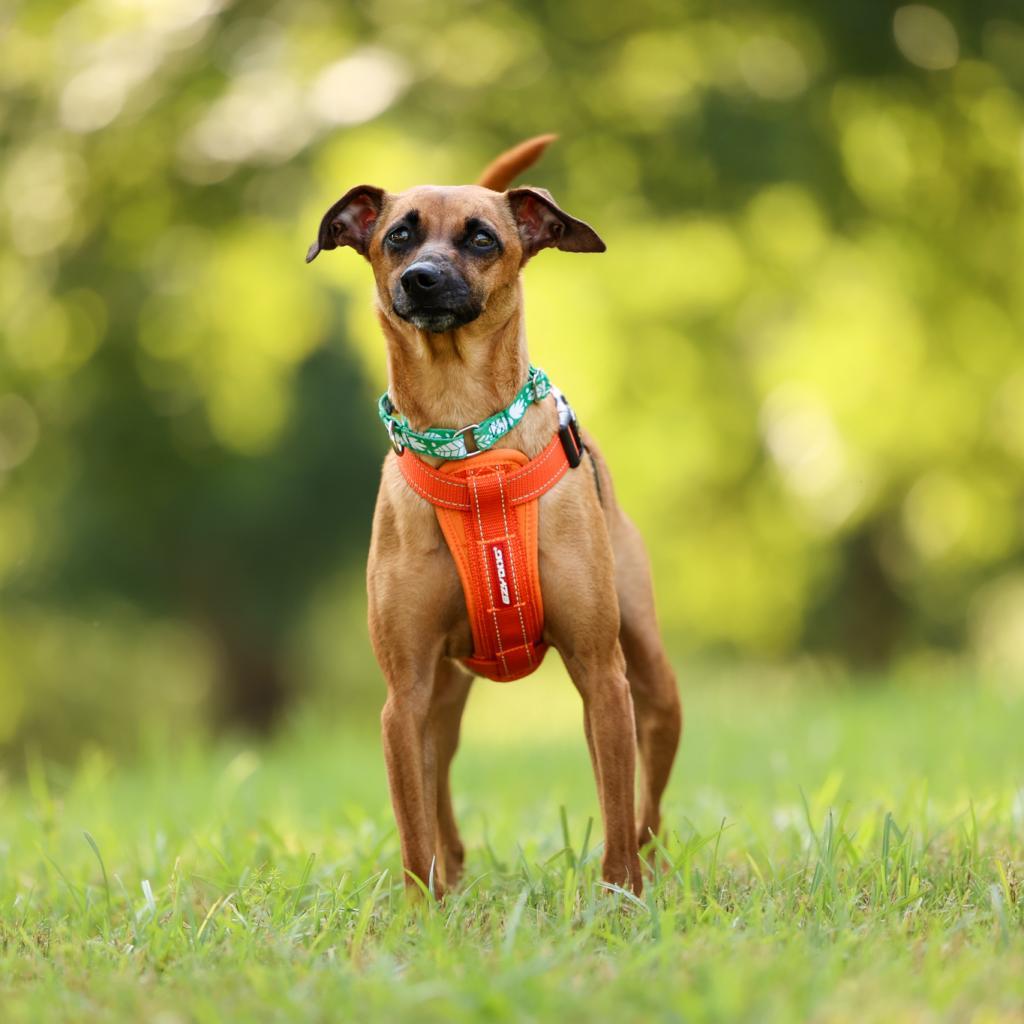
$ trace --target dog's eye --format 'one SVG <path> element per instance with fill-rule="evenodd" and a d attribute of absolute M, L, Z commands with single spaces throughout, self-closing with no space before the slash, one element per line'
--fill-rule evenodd
<path fill-rule="evenodd" d="M 485 250 L 491 248 L 495 245 L 495 239 L 493 235 L 488 232 L 483 230 L 478 230 L 470 237 L 470 244 L 475 248 Z"/>
<path fill-rule="evenodd" d="M 408 243 L 411 237 L 411 231 L 406 227 L 397 227 L 388 233 L 386 239 L 388 243 L 394 246 L 402 246 Z"/>

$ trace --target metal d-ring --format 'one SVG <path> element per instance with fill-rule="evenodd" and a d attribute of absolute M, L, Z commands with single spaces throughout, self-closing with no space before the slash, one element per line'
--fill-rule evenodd
<path fill-rule="evenodd" d="M 484 451 L 477 443 L 474 431 L 479 428 L 480 423 L 474 423 L 459 429 L 454 432 L 454 437 L 462 437 L 464 445 L 466 449 L 466 458 L 480 454 Z M 474 447 L 470 449 L 466 439 L 471 438 Z"/>
<path fill-rule="evenodd" d="M 385 423 L 386 429 L 394 451 L 399 457 L 403 454 L 406 446 L 399 440 L 396 434 L 396 425 L 394 419 L 389 418 Z"/>

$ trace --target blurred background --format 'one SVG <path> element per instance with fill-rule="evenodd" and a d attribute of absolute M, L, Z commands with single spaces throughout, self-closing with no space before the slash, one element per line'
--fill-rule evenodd
<path fill-rule="evenodd" d="M 379 465 L 387 446 L 373 404 L 386 382 L 368 266 L 350 250 L 303 264 L 322 212 L 352 184 L 466 183 L 499 151 L 535 132 L 562 136 L 527 178 L 598 229 L 609 245 L 601 258 L 545 252 L 525 272 L 532 356 L 570 396 L 612 463 L 622 501 L 649 540 L 664 631 L 685 679 L 693 665 L 801 667 L 828 681 L 971 666 L 1019 679 L 1024 666 L 1024 27 L 1019 0 L 919 4 L 637 0 L 624 6 L 571 0 L 519 3 L 287 0 L 15 0 L 0 11 L 0 755 L 17 770 L 27 748 L 61 759 L 90 744 L 130 754 L 150 731 L 244 728 L 265 734 L 299 707 L 371 722 L 384 691 L 365 636 L 364 562 Z"/>

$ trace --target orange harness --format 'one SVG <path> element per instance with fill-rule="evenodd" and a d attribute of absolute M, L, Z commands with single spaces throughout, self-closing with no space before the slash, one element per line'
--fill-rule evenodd
<path fill-rule="evenodd" d="M 583 449 L 574 423 L 561 429 L 533 461 L 514 449 L 493 449 L 433 469 L 410 452 L 399 457 L 398 463 L 409 486 L 434 506 L 438 521 L 455 561 L 464 592 L 474 645 L 473 655 L 464 661 L 470 670 L 496 681 L 511 681 L 529 675 L 540 665 L 548 647 L 543 641 L 544 615 L 538 563 L 538 513 L 540 496 L 553 487 L 569 468 L 579 464 Z"/>

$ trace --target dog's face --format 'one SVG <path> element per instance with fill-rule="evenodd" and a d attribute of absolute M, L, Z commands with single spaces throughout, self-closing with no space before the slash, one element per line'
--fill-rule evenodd
<path fill-rule="evenodd" d="M 353 188 L 327 211 L 321 222 L 317 239 L 306 256 L 309 263 L 321 250 L 345 246 L 353 247 L 370 261 L 376 279 L 379 299 L 384 310 L 424 331 L 439 333 L 454 330 L 486 315 L 494 298 L 510 291 L 527 259 L 548 246 L 574 252 L 604 252 L 604 244 L 591 227 L 563 212 L 544 189 L 521 188 L 501 193 L 477 186 L 440 187 L 424 185 L 393 196 L 371 185 Z"/>

